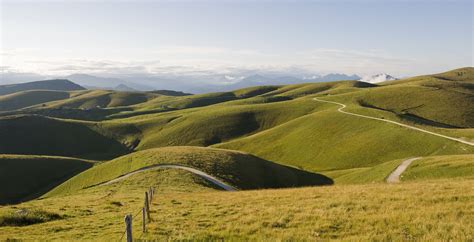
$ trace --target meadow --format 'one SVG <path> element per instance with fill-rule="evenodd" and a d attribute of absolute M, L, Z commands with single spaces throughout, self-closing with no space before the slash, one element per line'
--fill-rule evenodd
<path fill-rule="evenodd" d="M 124 214 L 136 215 L 132 223 L 135 238 L 144 239 L 199 240 L 321 240 L 442 240 L 465 241 L 472 240 L 474 196 L 472 188 L 474 184 L 472 179 L 445 179 L 389 185 L 381 183 L 356 185 L 341 185 L 286 189 L 273 189 L 234 192 L 216 191 L 206 182 L 183 171 L 175 170 L 157 170 L 135 175 L 126 180 L 103 187 L 90 188 L 74 194 L 33 201 L 14 206 L 0 208 L 0 216 L 5 217 L 23 210 L 32 211 L 38 210 L 59 215 L 62 219 L 20 227 L 8 226 L 0 227 L 0 239 L 50 239 L 54 240 L 73 239 L 87 240 L 94 239 L 110 239 L 119 240 L 124 232 Z M 151 206 L 152 223 L 147 224 L 148 232 L 142 234 L 140 209 L 143 205 L 143 196 L 148 186 L 155 186 L 157 190 Z"/>

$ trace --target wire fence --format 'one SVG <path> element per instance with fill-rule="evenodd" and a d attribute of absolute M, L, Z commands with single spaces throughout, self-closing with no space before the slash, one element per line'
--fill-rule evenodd
<path fill-rule="evenodd" d="M 135 214 L 131 215 L 129 214 L 125 216 L 125 229 L 120 238 L 119 241 L 123 241 L 124 236 L 128 242 L 133 240 L 132 231 L 132 222 L 135 218 L 141 214 L 142 214 L 142 232 L 140 236 L 138 237 L 141 238 L 146 232 L 146 225 L 147 221 L 149 223 L 151 219 L 150 214 L 150 206 L 153 198 L 154 192 L 155 191 L 154 187 L 150 187 L 146 193 L 145 191 L 144 207 L 140 208 Z"/>

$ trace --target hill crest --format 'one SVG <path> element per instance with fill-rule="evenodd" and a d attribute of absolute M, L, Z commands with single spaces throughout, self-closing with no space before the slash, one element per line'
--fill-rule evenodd
<path fill-rule="evenodd" d="M 0 95 L 4 95 L 22 91 L 35 90 L 47 90 L 64 91 L 68 91 L 85 90 L 85 88 L 69 80 L 65 79 L 52 79 L 50 80 L 46 80 L 30 82 L 18 84 L 2 85 L 0 87 Z"/>

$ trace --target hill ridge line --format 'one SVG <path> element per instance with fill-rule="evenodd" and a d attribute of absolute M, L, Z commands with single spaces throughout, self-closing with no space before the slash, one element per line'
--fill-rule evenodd
<path fill-rule="evenodd" d="M 317 97 L 314 97 L 313 100 L 320 102 L 335 104 L 341 106 L 337 111 L 346 114 L 359 117 L 375 120 L 381 121 L 398 125 L 407 128 L 426 133 L 447 139 L 465 144 L 472 146 L 474 146 L 474 142 L 469 142 L 461 139 L 448 136 L 430 131 L 419 128 L 409 125 L 390 120 L 383 119 L 364 115 L 349 112 L 342 110 L 348 107 L 344 104 L 336 102 L 318 99 Z"/>

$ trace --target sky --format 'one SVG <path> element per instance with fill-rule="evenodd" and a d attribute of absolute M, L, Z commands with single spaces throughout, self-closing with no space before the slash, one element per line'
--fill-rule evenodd
<path fill-rule="evenodd" d="M 473 1 L 407 1 L 368 1 L 225 1 L 21 1 L 0 0 L 1 39 L 0 66 L 1 73 L 14 72 L 28 72 L 46 75 L 65 75 L 75 73 L 83 73 L 107 75 L 126 74 L 170 74 L 179 75 L 207 73 L 229 74 L 236 70 L 272 70 L 286 72 L 325 74 L 332 72 L 363 75 L 382 73 L 388 73 L 399 77 L 440 72 L 460 67 L 473 66 Z"/>

